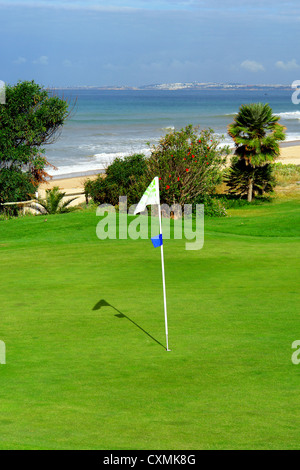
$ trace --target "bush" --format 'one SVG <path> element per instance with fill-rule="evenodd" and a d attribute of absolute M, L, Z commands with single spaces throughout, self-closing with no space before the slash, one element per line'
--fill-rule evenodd
<path fill-rule="evenodd" d="M 175 204 L 194 204 L 213 194 L 217 185 L 222 181 L 222 167 L 226 161 L 224 155 L 229 153 L 228 148 L 220 149 L 219 147 L 220 141 L 215 136 L 212 129 L 199 131 L 197 127 L 190 125 L 179 131 L 173 131 L 162 138 L 157 146 L 152 148 L 152 153 L 148 162 L 148 177 L 149 183 L 155 176 L 159 176 L 160 182 L 161 201 L 169 205 Z"/>
<path fill-rule="evenodd" d="M 212 198 L 215 189 L 222 179 L 222 167 L 225 162 L 224 154 L 228 154 L 228 148 L 220 150 L 219 145 L 220 141 L 215 137 L 211 129 L 199 131 L 191 125 L 179 131 L 173 131 L 161 139 L 158 145 L 152 148 L 151 156 L 147 159 L 144 155 L 136 154 L 122 159 L 118 158 L 107 168 L 106 176 L 99 175 L 95 181 L 87 180 L 84 185 L 86 196 L 90 196 L 96 204 L 111 204 L 115 206 L 119 205 L 119 196 L 127 196 L 129 206 L 137 203 L 153 178 L 159 175 L 160 181 L 160 192 L 161 202 L 169 205 L 176 204 L 191 204 L 204 203 L 207 215 L 226 216 L 226 211 L 220 202 Z"/>
<path fill-rule="evenodd" d="M 84 185 L 86 196 L 90 196 L 96 204 L 102 204 L 107 203 L 115 206 L 119 204 L 119 196 L 127 196 L 128 201 L 128 205 L 136 204 L 143 194 L 147 186 L 147 182 L 145 176 L 147 169 L 146 157 L 141 154 L 135 154 L 123 159 L 117 158 L 107 169 L 105 178 L 100 174 L 95 181 L 87 180 Z"/>
<path fill-rule="evenodd" d="M 204 213 L 206 216 L 213 217 L 226 217 L 227 213 L 224 202 L 222 200 L 211 197 L 212 198 L 207 198 L 204 202 Z"/>
<path fill-rule="evenodd" d="M 46 189 L 46 199 L 39 198 L 35 201 L 39 204 L 34 204 L 32 207 L 39 211 L 42 214 L 48 213 L 49 214 L 65 213 L 76 210 L 74 207 L 68 207 L 71 202 L 77 199 L 76 197 L 70 199 L 64 202 L 63 203 L 63 199 L 67 193 L 59 191 L 59 186 L 55 186 L 51 189 Z"/>

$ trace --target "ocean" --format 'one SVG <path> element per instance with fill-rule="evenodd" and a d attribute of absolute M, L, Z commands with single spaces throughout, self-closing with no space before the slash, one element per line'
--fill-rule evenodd
<path fill-rule="evenodd" d="M 281 117 L 281 122 L 287 129 L 287 141 L 300 141 L 300 105 L 297 106 L 291 102 L 292 91 L 279 89 L 263 90 L 174 90 L 135 90 L 110 91 L 102 90 L 54 90 L 55 95 L 68 99 L 71 104 L 72 112 L 57 141 L 53 144 L 46 146 L 46 156 L 49 162 L 56 166 L 57 170 L 48 169 L 49 174 L 55 176 L 83 174 L 103 169 L 117 157 L 121 157 L 138 152 L 150 154 L 149 147 L 158 143 L 159 139 L 172 129 L 178 130 L 189 124 L 197 125 L 201 128 L 212 128 L 218 136 L 224 135 L 224 144 L 234 145 L 227 133 L 227 126 L 231 123 L 241 104 L 257 102 L 269 103 L 275 113 Z M 76 106 L 72 106 L 76 100 Z"/>

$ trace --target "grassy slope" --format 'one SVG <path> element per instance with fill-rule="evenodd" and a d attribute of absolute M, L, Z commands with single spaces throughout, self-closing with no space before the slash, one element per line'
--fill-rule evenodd
<path fill-rule="evenodd" d="M 171 354 L 164 351 L 164 325 L 160 268 L 160 251 L 153 249 L 149 241 L 98 241 L 95 232 L 97 219 L 92 211 L 45 217 L 29 217 L 0 223 L 1 295 L 0 337 L 7 345 L 7 365 L 0 367 L 0 448 L 159 449 L 282 448 L 299 448 L 299 396 L 300 368 L 291 363 L 291 343 L 300 336 L 299 301 L 299 212 L 294 201 L 231 211 L 231 218 L 206 220 L 205 246 L 201 251 L 185 251 L 183 241 L 165 241 L 165 254 Z M 93 308 L 102 298 L 114 307 Z"/>

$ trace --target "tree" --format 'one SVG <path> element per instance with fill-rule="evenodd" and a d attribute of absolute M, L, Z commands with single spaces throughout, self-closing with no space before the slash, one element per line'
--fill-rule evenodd
<path fill-rule="evenodd" d="M 33 81 L 23 81 L 14 86 L 6 86 L 6 104 L 0 105 L 0 202 L 27 200 L 41 181 L 48 176 L 44 168 L 49 164 L 44 155 L 44 146 L 54 142 L 69 114 L 68 104 L 65 100 L 51 94 Z"/>
<path fill-rule="evenodd" d="M 62 199 L 66 196 L 66 192 L 60 192 L 58 186 L 55 186 L 51 189 L 46 189 L 46 199 L 39 198 L 36 200 L 39 205 L 36 204 L 32 207 L 39 211 L 39 212 L 43 214 L 47 213 L 50 214 L 63 213 L 70 212 L 72 209 L 68 207 L 70 203 L 76 199 L 76 197 L 68 200 L 62 203 Z"/>
<path fill-rule="evenodd" d="M 199 131 L 199 128 L 189 125 L 179 131 L 174 131 L 166 135 L 159 141 L 158 145 L 153 147 L 151 156 L 148 161 L 148 168 L 149 182 L 154 176 L 159 176 L 160 181 L 161 201 L 169 205 L 178 204 L 182 206 L 185 204 L 202 202 L 215 191 L 216 186 L 222 181 L 222 173 L 221 171 L 226 159 L 224 155 L 228 154 L 228 148 L 219 149 L 220 140 L 215 137 L 212 129 Z"/>
<path fill-rule="evenodd" d="M 242 105 L 233 122 L 228 126 L 228 132 L 235 142 L 235 154 L 239 160 L 233 160 L 228 178 L 230 181 L 230 176 L 234 175 L 237 185 L 231 184 L 231 193 L 236 189 L 236 193 L 241 194 L 241 186 L 246 193 L 248 201 L 251 202 L 255 193 L 256 175 L 258 176 L 262 173 L 256 169 L 273 163 L 275 159 L 280 154 L 279 142 L 285 139 L 284 127 L 278 123 L 280 118 L 274 115 L 271 108 L 268 104 L 258 103 L 251 103 L 253 104 Z M 244 183 L 240 186 L 239 179 L 236 178 L 239 172 L 242 179 L 247 181 L 246 188 Z M 270 174 L 270 168 L 265 170 L 265 175 Z"/>
<path fill-rule="evenodd" d="M 276 184 L 276 180 L 273 169 L 274 164 L 270 163 L 255 167 L 246 163 L 244 159 L 240 159 L 235 156 L 232 160 L 230 169 L 225 176 L 224 179 L 229 189 L 228 190 L 229 193 L 238 195 L 241 197 L 248 192 L 249 180 L 251 178 L 253 182 L 252 192 L 261 195 L 265 193 L 272 192 Z"/>

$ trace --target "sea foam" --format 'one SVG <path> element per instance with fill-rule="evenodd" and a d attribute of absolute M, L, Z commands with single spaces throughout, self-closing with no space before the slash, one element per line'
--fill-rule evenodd
<path fill-rule="evenodd" d="M 276 115 L 285 120 L 300 120 L 300 111 L 293 111 L 295 112 L 288 111 L 290 112 L 286 112 L 276 113 Z"/>

